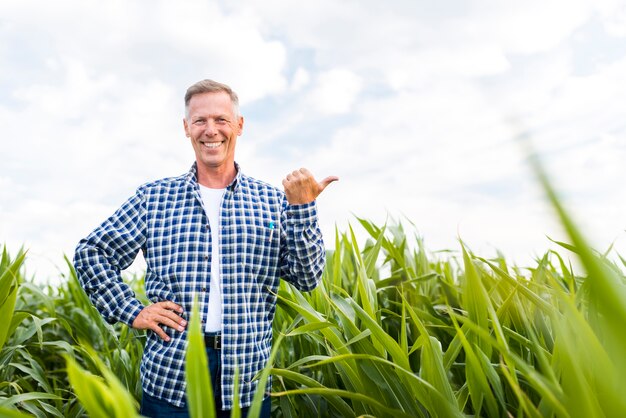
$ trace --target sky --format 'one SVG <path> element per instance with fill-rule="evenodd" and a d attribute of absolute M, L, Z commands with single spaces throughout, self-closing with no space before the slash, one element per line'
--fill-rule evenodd
<path fill-rule="evenodd" d="M 147 181 L 186 173 L 195 154 L 183 132 L 184 92 L 193 83 L 206 77 L 228 84 L 238 93 L 245 122 L 243 134 L 238 140 L 236 159 L 244 172 L 280 187 L 282 178 L 295 168 L 306 167 L 318 177 L 339 176 L 318 198 L 320 222 L 328 248 L 333 245 L 335 228 L 345 232 L 350 224 L 364 241 L 357 216 L 382 224 L 402 220 L 409 232 L 422 236 L 429 251 L 458 250 L 460 237 L 475 254 L 490 258 L 499 250 L 513 262 L 525 266 L 554 246 L 549 239 L 567 240 L 529 167 L 523 137 L 541 157 L 564 202 L 595 247 L 605 251 L 612 243 L 616 252 L 626 255 L 626 164 L 626 2 L 622 0 L 455 0 L 435 2 L 425 0 L 288 2 L 284 0 L 238 1 L 59 0 L 55 1 L 0 1 L 0 238 L 14 254 L 21 245 L 29 250 L 25 270 L 41 280 L 67 273 L 62 256 L 72 258 L 75 245 Z"/>

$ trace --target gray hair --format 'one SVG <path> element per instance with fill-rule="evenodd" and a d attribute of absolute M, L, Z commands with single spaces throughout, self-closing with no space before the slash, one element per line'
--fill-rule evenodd
<path fill-rule="evenodd" d="M 197 82 L 188 88 L 185 95 L 185 117 L 189 119 L 189 102 L 194 95 L 205 93 L 226 92 L 230 97 L 233 108 L 233 113 L 236 119 L 240 118 L 239 105 L 239 100 L 237 94 L 227 85 L 209 79 L 205 79 Z"/>

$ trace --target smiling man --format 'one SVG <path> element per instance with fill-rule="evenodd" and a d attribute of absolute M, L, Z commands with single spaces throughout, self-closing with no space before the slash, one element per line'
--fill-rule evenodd
<path fill-rule="evenodd" d="M 190 139 L 195 152 L 198 169 L 198 180 L 200 184 L 216 189 L 222 189 L 234 179 L 236 174 L 236 168 L 234 164 L 234 155 L 237 138 L 242 133 L 243 125 L 243 118 L 239 114 L 238 106 L 233 101 L 231 94 L 225 91 L 194 93 L 196 90 L 203 91 L 202 87 L 192 88 L 186 93 L 186 116 L 183 122 L 186 135 Z"/>
<path fill-rule="evenodd" d="M 331 176 L 318 183 L 307 169 L 292 171 L 283 181 L 284 191 L 245 175 L 235 160 L 236 139 L 242 134 L 244 120 L 239 111 L 237 95 L 226 85 L 210 80 L 203 80 L 191 86 L 185 94 L 184 130 L 195 152 L 195 162 L 188 173 L 178 177 L 161 179 L 144 185 L 110 217 L 78 244 L 74 261 L 79 280 L 99 312 L 111 323 L 120 321 L 134 328 L 148 330 L 141 370 L 143 395 L 140 414 L 150 417 L 188 417 L 185 396 L 185 371 L 186 327 L 195 294 L 200 306 L 218 416 L 231 416 L 235 366 L 240 370 L 239 399 L 245 417 L 258 384 L 253 378 L 265 366 L 271 349 L 272 329 L 279 279 L 283 278 L 301 290 L 311 291 L 319 281 L 325 264 L 325 252 L 317 217 L 316 198 L 337 177 Z M 131 264 L 141 249 L 146 260 L 146 293 L 152 304 L 144 306 L 122 280 L 119 273 Z M 271 405 L 268 396 L 263 403 L 262 416 L 269 417 Z"/>

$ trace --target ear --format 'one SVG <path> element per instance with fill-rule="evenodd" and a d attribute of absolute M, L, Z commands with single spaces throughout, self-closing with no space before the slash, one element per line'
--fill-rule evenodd
<path fill-rule="evenodd" d="M 243 130 L 244 120 L 243 116 L 240 116 L 238 120 L 238 131 L 237 135 L 239 136 L 241 135 Z"/>
<path fill-rule="evenodd" d="M 189 127 L 187 122 L 186 118 L 183 118 L 183 124 L 186 137 L 190 137 Z"/>

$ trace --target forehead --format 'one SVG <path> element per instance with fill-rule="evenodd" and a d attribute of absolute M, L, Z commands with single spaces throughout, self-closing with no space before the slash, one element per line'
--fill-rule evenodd
<path fill-rule="evenodd" d="M 233 115 L 233 104 L 229 95 L 226 92 L 221 91 L 217 92 L 210 92 L 193 95 L 190 99 L 188 108 L 190 116 L 199 115 L 205 116 L 218 114 L 223 115 Z"/>

